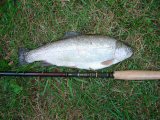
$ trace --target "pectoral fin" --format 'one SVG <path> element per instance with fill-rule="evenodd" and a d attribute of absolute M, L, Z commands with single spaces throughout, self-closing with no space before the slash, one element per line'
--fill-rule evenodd
<path fill-rule="evenodd" d="M 110 59 L 112 60 L 107 60 L 100 63 L 103 65 L 104 65 L 108 66 L 113 64 L 114 59 Z"/>

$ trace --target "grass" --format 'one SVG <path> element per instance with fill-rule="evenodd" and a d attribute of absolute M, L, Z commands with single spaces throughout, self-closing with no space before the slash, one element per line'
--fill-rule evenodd
<path fill-rule="evenodd" d="M 110 36 L 127 43 L 134 48 L 134 55 L 129 59 L 121 63 L 112 66 L 112 67 L 101 70 L 102 71 L 126 70 L 128 69 L 132 70 L 136 69 L 143 70 L 159 70 L 160 66 L 160 46 L 160 11 L 159 13 L 160 3 L 158 0 L 122 0 L 118 1 L 114 0 L 74 0 L 61 2 L 60 0 L 52 1 L 48 0 L 44 1 L 32 0 L 25 0 L 17 1 L 15 6 L 12 0 L 8 0 L 6 3 L 0 6 L 0 70 L 33 71 L 77 71 L 77 69 L 72 69 L 61 67 L 41 67 L 37 64 L 33 64 L 25 66 L 18 66 L 18 61 L 17 57 L 18 47 L 25 47 L 31 49 L 33 49 L 50 42 L 56 41 L 63 37 L 64 33 L 67 31 L 77 31 L 86 34 L 97 34 Z M 59 120 L 64 119 L 74 120 L 81 119 L 147 119 L 157 120 L 160 119 L 160 90 L 159 81 L 121 81 L 110 79 L 99 79 L 59 78 L 28 78 L 6 77 L 0 77 L 0 119 L 36 119 L 55 119 Z"/>

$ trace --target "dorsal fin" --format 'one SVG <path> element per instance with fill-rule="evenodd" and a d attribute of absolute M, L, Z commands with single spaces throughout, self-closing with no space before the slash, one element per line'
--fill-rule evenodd
<path fill-rule="evenodd" d="M 70 32 L 66 32 L 63 38 L 64 38 L 64 39 L 73 37 L 80 36 L 82 34 L 80 32 L 76 32 L 72 31 Z"/>

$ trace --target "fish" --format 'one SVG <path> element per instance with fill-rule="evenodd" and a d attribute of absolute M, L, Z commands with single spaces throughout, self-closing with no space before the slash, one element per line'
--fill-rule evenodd
<path fill-rule="evenodd" d="M 49 64 L 50 65 L 62 66 L 66 67 L 82 69 L 89 70 L 96 70 L 105 68 L 117 63 L 118 63 L 132 56 L 133 52 L 132 48 L 121 42 L 113 38 L 107 36 L 93 35 L 78 35 L 74 33 L 69 33 L 73 35 L 68 35 L 68 34 L 62 39 L 52 43 L 45 45 L 33 50 L 29 50 L 22 48 L 19 51 L 19 60 L 20 64 L 27 64 L 32 63 L 38 61 Z"/>

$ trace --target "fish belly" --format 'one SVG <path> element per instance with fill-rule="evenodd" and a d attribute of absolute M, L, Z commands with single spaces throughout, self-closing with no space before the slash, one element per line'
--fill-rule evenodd
<path fill-rule="evenodd" d="M 82 49 L 63 51 L 58 51 L 50 53 L 47 54 L 45 61 L 49 63 L 54 65 L 61 66 L 74 67 L 84 69 L 99 69 L 105 67 L 107 67 L 107 65 L 103 65 L 102 62 L 105 61 L 110 60 L 114 58 L 114 50 L 109 48 L 98 48 L 88 49 L 90 48 L 83 50 Z"/>

